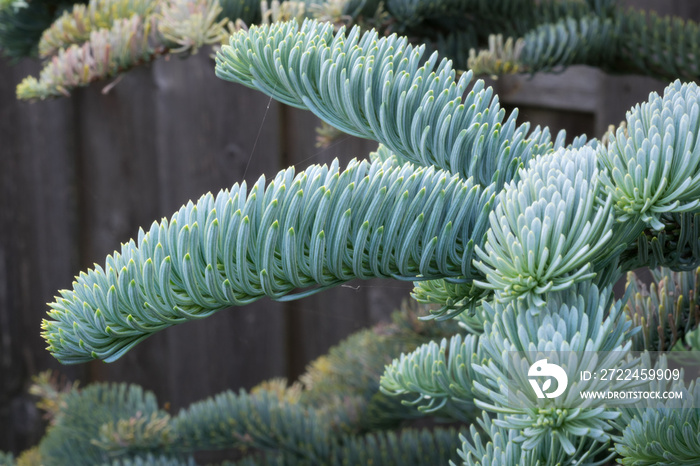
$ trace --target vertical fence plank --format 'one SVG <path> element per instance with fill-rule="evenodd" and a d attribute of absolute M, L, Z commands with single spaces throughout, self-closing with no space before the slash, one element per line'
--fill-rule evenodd
<path fill-rule="evenodd" d="M 78 183 L 81 202 L 81 271 L 95 264 L 104 265 L 106 255 L 120 249 L 120 245 L 137 236 L 139 226 L 147 227 L 161 215 L 158 202 L 157 166 L 155 160 L 155 135 L 153 87 L 150 68 L 144 67 L 129 73 L 104 96 L 102 92 L 105 83 L 98 83 L 76 92 L 73 98 L 77 106 L 76 135 L 80 166 Z M 166 377 L 168 368 L 164 361 L 161 335 L 156 335 L 135 348 L 116 363 L 107 365 L 101 362 L 89 363 L 91 380 L 110 380 L 137 383 L 157 393 L 165 392 L 169 388 Z"/>
<path fill-rule="evenodd" d="M 36 443 L 42 431 L 41 417 L 27 391 L 31 376 L 47 368 L 56 369 L 72 378 L 82 378 L 82 367 L 61 367 L 44 349 L 46 345 L 40 336 L 40 323 L 48 308 L 45 304 L 53 299 L 57 289 L 69 287 L 77 265 L 75 178 L 75 163 L 72 142 L 72 103 L 66 100 L 36 104 L 16 102 L 15 85 L 25 75 L 38 72 L 36 63 L 28 62 L 12 67 L 0 59 L 0 133 L 0 450 L 19 451 Z"/>
<path fill-rule="evenodd" d="M 186 61 L 174 60 L 158 63 L 154 68 L 157 99 L 157 152 L 161 202 L 168 212 L 173 211 L 189 199 L 195 199 L 209 191 L 214 193 L 246 178 L 249 189 L 261 174 L 271 177 L 279 171 L 280 137 L 279 105 L 262 94 L 216 78 L 214 74 L 214 63 L 204 51 Z M 286 317 L 282 305 L 266 298 L 245 307 L 228 309 L 202 321 L 189 323 L 166 332 L 169 383 L 173 388 L 171 401 L 177 406 L 215 394 L 226 389 L 248 388 L 264 379 L 286 374 L 286 362 L 284 357 Z"/>

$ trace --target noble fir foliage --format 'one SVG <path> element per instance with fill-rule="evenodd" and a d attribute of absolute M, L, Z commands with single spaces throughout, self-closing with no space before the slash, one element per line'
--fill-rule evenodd
<path fill-rule="evenodd" d="M 163 461 L 191 461 L 187 455 L 198 448 L 253 447 L 257 451 L 241 464 L 367 464 L 432 464 L 436 461 L 486 465 L 604 464 L 616 458 L 621 464 L 696 464 L 700 455 L 700 392 L 695 381 L 654 381 L 647 389 L 674 388 L 687 396 L 640 408 L 580 397 L 584 384 L 576 375 L 596 368 L 667 367 L 666 357 L 631 353 L 691 348 L 698 319 L 700 152 L 700 90 L 696 84 L 676 81 L 627 113 L 625 123 L 599 141 L 578 137 L 568 146 L 563 135 L 517 123 L 517 111 L 506 117 L 494 94 L 468 72 L 457 75 L 452 63 L 403 38 L 308 20 L 255 26 L 235 32 L 215 57 L 218 77 L 258 89 L 287 104 L 312 111 L 326 123 L 345 132 L 378 141 L 381 147 L 366 160 L 281 171 L 277 176 L 206 195 L 150 227 L 94 268 L 85 272 L 53 302 L 42 331 L 52 354 L 65 363 L 116 359 L 157 330 L 268 296 L 279 301 L 306 296 L 353 279 L 384 277 L 415 281 L 414 298 L 433 305 L 428 325 L 460 324 L 420 340 L 361 333 L 311 366 L 300 387 L 272 381 L 250 393 L 224 393 L 170 417 L 137 389 L 109 386 L 85 389 L 79 397 L 118 392 L 118 416 L 82 423 L 94 433 L 89 444 L 114 461 L 143 461 L 149 453 Z M 545 359 L 560 365 L 570 382 L 565 396 L 538 399 L 532 389 L 529 370 Z M 388 356 L 380 382 L 374 375 L 341 389 L 335 382 L 357 366 L 356 347 Z M 424 432 L 370 433 L 427 414 L 471 425 L 469 431 L 434 430 Z M 630 273 L 625 300 L 614 300 L 611 287 L 626 273 L 643 266 L 657 266 L 649 291 Z M 585 389 L 610 390 L 623 384 L 597 380 Z M 43 443 L 45 449 L 60 432 L 61 415 Z M 606 4 L 596 3 L 597 12 L 611 11 Z"/>
<path fill-rule="evenodd" d="M 19 99 L 42 99 L 69 95 L 72 89 L 119 74 L 167 54 L 188 55 L 208 44 L 225 43 L 231 30 L 273 21 L 310 18 L 331 22 L 335 27 L 359 25 L 365 30 L 375 28 L 380 35 L 401 34 L 415 44 L 426 44 L 429 51 L 437 50 L 451 59 L 455 68 L 481 74 L 536 73 L 575 64 L 587 64 L 615 73 L 642 73 L 668 80 L 678 79 L 695 80 L 700 74 L 700 65 L 697 61 L 700 31 L 696 23 L 678 18 L 664 17 L 626 8 L 618 0 L 422 0 L 272 0 L 261 2 L 257 0 L 90 0 L 86 3 L 54 0 L 0 0 L 0 51 L 12 58 L 38 54 L 45 62 L 38 78 L 28 77 L 16 88 Z"/>
<path fill-rule="evenodd" d="M 240 184 L 182 207 L 169 219 L 156 222 L 93 269 L 83 273 L 52 304 L 41 333 L 60 362 L 113 361 L 158 330 L 267 296 L 281 301 L 306 296 L 353 279 L 384 277 L 415 281 L 414 300 L 431 305 L 428 322 L 417 322 L 415 309 L 407 306 L 391 326 L 360 332 L 311 365 L 299 384 L 270 380 L 251 392 L 226 392 L 174 414 L 162 410 L 152 395 L 135 386 L 98 384 L 81 390 L 43 390 L 43 406 L 53 413 L 52 425 L 37 450 L 3 461 L 29 464 L 31 456 L 62 464 L 192 464 L 195 451 L 236 447 L 251 453 L 238 464 L 551 464 L 697 464 L 700 457 L 700 390 L 695 382 L 656 382 L 651 388 L 680 390 L 687 396 L 640 409 L 580 398 L 579 372 L 597 367 L 668 366 L 665 357 L 634 356 L 631 351 L 683 351 L 698 345 L 698 266 L 700 262 L 700 98 L 696 24 L 620 8 L 617 1 L 410 1 L 287 2 L 260 6 L 255 2 L 101 0 L 82 5 L 42 8 L 43 2 L 1 2 L 0 45 L 8 55 L 24 55 L 34 48 L 48 59 L 39 79 L 27 78 L 17 90 L 21 98 L 53 97 L 169 53 L 188 53 L 229 37 L 228 19 L 244 19 L 215 56 L 218 77 L 255 88 L 286 104 L 310 110 L 339 131 L 380 142 L 379 149 L 366 160 L 282 171 L 272 179 Z M 564 136 L 517 121 L 517 110 L 507 116 L 492 92 L 474 74 L 532 73 L 580 63 L 619 73 L 641 73 L 676 81 L 627 113 L 625 122 L 601 141 L 579 137 L 567 146 Z M 563 367 L 571 382 L 565 397 L 538 399 L 530 386 L 529 367 L 545 357 Z M 392 431 L 408 420 L 432 415 L 470 428 Z M 658 267 L 648 290 L 631 271 L 645 266 Z M 614 300 L 611 287 L 627 272 L 627 299 Z M 593 388 L 610 389 L 614 384 L 594 383 Z"/>

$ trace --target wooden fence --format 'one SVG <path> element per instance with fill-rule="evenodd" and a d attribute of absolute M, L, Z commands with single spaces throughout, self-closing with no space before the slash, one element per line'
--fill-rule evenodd
<path fill-rule="evenodd" d="M 73 276 L 106 256 L 153 221 L 170 215 L 189 199 L 227 187 L 244 178 L 250 181 L 294 164 L 300 170 L 311 164 L 365 157 L 376 144 L 346 136 L 327 150 L 314 147 L 317 119 L 305 112 L 285 107 L 256 92 L 216 79 L 212 60 L 204 53 L 191 58 L 163 60 L 129 73 L 104 96 L 104 82 L 79 91 L 69 99 L 31 104 L 15 101 L 14 87 L 25 75 L 38 72 L 38 63 L 24 62 L 14 67 L 0 61 L 0 450 L 17 452 L 37 442 L 42 432 L 41 417 L 27 391 L 31 376 L 49 367 L 83 383 L 99 380 L 135 382 L 156 393 L 161 403 L 169 402 L 173 410 L 229 388 L 250 387 L 267 378 L 278 376 L 296 378 L 310 360 L 353 331 L 384 319 L 408 294 L 410 284 L 380 280 L 352 283 L 296 302 L 279 303 L 266 299 L 156 334 L 116 362 L 61 366 L 49 355 L 39 334 L 41 320 L 58 289 L 71 287 Z M 607 76 L 596 70 L 577 66 L 561 75 L 543 75 L 533 78 L 505 78 L 492 83 L 506 108 L 521 107 L 520 120 L 599 137 L 608 125 L 623 120 L 625 111 L 665 85 L 647 78 Z M 646 1 L 630 2 L 696 18 L 700 8 L 691 2 Z"/>

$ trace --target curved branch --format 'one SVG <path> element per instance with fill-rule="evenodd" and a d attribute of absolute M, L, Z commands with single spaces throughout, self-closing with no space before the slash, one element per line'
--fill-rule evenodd
<path fill-rule="evenodd" d="M 353 28 L 346 37 L 343 28 L 334 36 L 332 25 L 307 20 L 300 27 L 295 21 L 236 32 L 217 55 L 216 73 L 218 77 L 258 89 L 288 105 L 310 110 L 329 124 L 349 134 L 378 141 L 394 152 L 415 163 L 442 168 L 467 178 L 473 176 L 479 184 L 487 185 L 495 181 L 498 187 L 513 178 L 521 161 L 550 150 L 552 146 L 548 129 L 536 129 L 529 135 L 529 123 L 516 127 L 517 112 L 513 112 L 504 122 L 505 114 L 491 88 L 485 89 L 482 81 L 477 81 L 467 96 L 463 98 L 472 78 L 472 73 L 465 73 L 457 80 L 450 60 L 438 60 L 437 53 L 423 61 L 424 46 L 413 48 L 406 39 L 395 35 L 380 38 L 375 30 L 361 34 L 359 28 Z"/>
<path fill-rule="evenodd" d="M 494 197 L 492 186 L 484 189 L 472 182 L 433 168 L 417 168 L 410 164 L 394 167 L 391 162 L 351 162 L 345 171 L 339 171 L 337 160 L 330 166 L 313 166 L 295 176 L 293 168 L 280 172 L 266 188 L 263 176 L 249 192 L 244 183 L 184 206 L 168 221 L 155 222 L 147 233 L 141 231 L 137 242 L 124 243 L 121 252 L 108 256 L 104 268 L 99 266 L 79 276 L 71 289 L 62 291 L 42 325 L 51 352 L 64 363 L 78 363 L 97 358 L 112 362 L 150 334 L 175 324 L 204 317 L 229 306 L 247 304 L 265 296 L 275 299 L 294 299 L 355 278 L 391 277 L 408 279 L 470 276 L 473 247 L 485 238 L 487 212 Z M 287 296 L 296 289 L 305 289 L 300 295 Z"/>

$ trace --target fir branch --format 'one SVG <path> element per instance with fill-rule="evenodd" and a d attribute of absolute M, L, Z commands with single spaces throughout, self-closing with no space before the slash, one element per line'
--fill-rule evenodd
<path fill-rule="evenodd" d="M 55 423 L 48 431 L 39 446 L 42 459 L 47 466 L 72 464 L 77 466 L 101 464 L 112 460 L 107 452 L 91 441 L 97 437 L 103 425 L 123 419 L 136 418 L 149 418 L 154 415 L 159 416 L 167 415 L 158 409 L 155 397 L 152 393 L 143 391 L 139 386 L 122 384 L 93 384 L 79 391 L 74 390 L 64 397 L 65 405 L 55 419 Z"/>
<path fill-rule="evenodd" d="M 445 172 L 411 166 L 394 167 L 390 162 L 353 162 L 341 173 L 336 162 L 330 167 L 313 166 L 295 177 L 293 168 L 283 171 L 266 187 L 262 177 L 249 193 L 245 183 L 221 192 L 215 197 L 210 194 L 182 208 L 168 221 L 153 224 L 149 232 L 140 232 L 138 242 L 123 244 L 122 251 L 107 258 L 106 265 L 79 275 L 72 290 L 62 291 L 41 327 L 52 353 L 64 363 L 75 363 L 97 358 L 112 362 L 150 334 L 174 324 L 204 317 L 229 306 L 246 304 L 265 296 L 282 299 L 296 288 L 307 289 L 300 297 L 355 278 L 392 277 L 410 279 L 419 276 L 430 278 L 468 276 L 474 243 L 481 242 L 487 225 L 483 220 L 493 198 L 492 188 L 483 189 L 471 182 Z"/>
<path fill-rule="evenodd" d="M 24 79 L 17 87 L 17 95 L 19 99 L 43 99 L 60 96 L 68 96 L 71 89 L 76 87 L 85 86 L 94 81 L 123 72 L 139 63 L 151 61 L 154 57 L 165 52 L 165 48 L 157 46 L 157 41 L 154 37 L 152 21 L 146 21 L 135 15 L 130 18 L 115 21 L 112 28 L 93 31 L 90 35 L 90 40 L 81 46 L 73 45 L 65 50 L 61 49 L 42 70 L 38 80 L 31 76 Z"/>
<path fill-rule="evenodd" d="M 580 396 L 583 384 L 574 376 L 584 370 L 594 371 L 598 367 L 618 367 L 624 364 L 631 345 L 628 340 L 633 333 L 631 323 L 622 321 L 620 302 L 610 307 L 610 289 L 599 290 L 588 282 L 565 292 L 550 292 L 546 297 L 546 306 L 535 314 L 512 303 L 505 305 L 484 303 L 484 311 L 487 317 L 483 334 L 480 338 L 476 361 L 480 361 L 473 365 L 473 390 L 477 407 L 499 415 L 496 426 L 516 432 L 515 440 L 537 457 L 543 454 L 542 449 L 573 459 L 580 460 L 588 458 L 586 452 L 605 445 L 611 439 L 612 421 L 619 416 L 619 406 L 607 406 L 604 401 L 585 399 Z M 561 367 L 568 375 L 569 383 L 565 395 L 553 398 L 537 398 L 529 382 L 529 368 L 543 358 Z M 615 390 L 621 387 L 630 388 L 629 382 L 596 381 L 586 384 L 586 390 Z M 546 464 L 556 464 L 556 461 L 547 459 Z"/>
<path fill-rule="evenodd" d="M 523 40 L 524 43 L 520 57 L 524 69 L 532 72 L 548 71 L 556 67 L 564 67 L 576 64 L 585 64 L 599 67 L 604 66 L 612 60 L 616 49 L 617 39 L 619 35 L 612 20 L 607 18 L 591 17 L 584 17 L 579 19 L 569 18 L 564 19 L 554 24 L 541 26 L 526 35 Z"/>
<path fill-rule="evenodd" d="M 345 13 L 348 0 L 326 0 L 324 1 L 316 2 L 312 1 L 308 2 L 308 11 L 312 17 L 321 22 L 328 22 L 333 24 L 336 29 L 342 26 L 347 26 L 351 24 L 353 20 L 352 16 Z"/>
<path fill-rule="evenodd" d="M 488 48 L 480 50 L 476 47 L 472 50 L 469 63 L 476 74 L 486 74 L 535 73 L 580 64 L 595 66 L 609 72 L 632 74 L 644 74 L 665 80 L 682 79 L 688 81 L 698 81 L 700 77 L 700 64 L 697 58 L 700 54 L 700 25 L 692 21 L 670 16 L 661 17 L 653 13 L 618 7 L 613 0 L 600 1 L 590 1 L 587 8 L 579 2 L 543 2 L 537 7 L 516 17 L 515 27 L 498 30 L 491 27 Z M 523 44 L 521 47 L 500 49 L 496 38 L 498 34 Z"/>
<path fill-rule="evenodd" d="M 494 181 L 499 186 L 512 179 L 521 160 L 550 150 L 552 146 L 547 129 L 528 134 L 529 124 L 516 126 L 517 111 L 507 118 L 490 89 L 483 89 L 483 83 L 478 81 L 466 98 L 462 98 L 471 80 L 471 73 L 465 73 L 457 82 L 449 60 L 438 61 L 436 53 L 422 62 L 424 47 L 412 48 L 405 39 L 394 36 L 381 39 L 374 30 L 361 34 L 358 28 L 353 28 L 346 38 L 343 28 L 334 36 L 332 26 L 306 20 L 301 27 L 295 22 L 256 27 L 233 34 L 230 43 L 217 53 L 216 76 L 258 89 L 286 104 L 311 110 L 326 122 L 348 134 L 377 140 L 390 150 L 415 163 L 443 168 L 466 178 L 473 176 L 476 182 L 485 186 Z"/>
<path fill-rule="evenodd" d="M 667 465 L 695 465 L 700 455 L 700 388 L 698 379 L 685 386 L 682 378 L 677 382 L 660 379 L 651 382 L 649 390 L 660 392 L 674 391 L 682 393 L 682 398 L 670 398 L 658 403 L 651 410 L 634 406 L 623 409 L 619 424 L 623 428 L 622 435 L 616 438 L 615 450 L 622 457 L 617 461 L 623 465 L 638 466 Z M 661 356 L 654 366 L 647 353 L 645 366 L 663 370 L 668 368 L 666 356 Z"/>
<path fill-rule="evenodd" d="M 299 460 L 310 461 L 316 464 L 324 464 L 324 460 L 330 456 L 333 434 L 326 420 L 313 409 L 298 404 L 282 403 L 276 395 L 262 391 L 255 395 L 250 395 L 242 391 L 238 394 L 227 392 L 191 405 L 180 413 L 173 421 L 174 430 L 178 435 L 177 447 L 187 451 L 216 449 L 238 447 L 251 447 L 274 451 L 283 451 Z"/>
<path fill-rule="evenodd" d="M 527 169 L 522 171 L 520 181 L 509 183 L 498 196 L 496 208 L 489 216 L 491 226 L 484 248 L 476 247 L 479 260 L 475 265 L 485 274 L 487 282 L 478 282 L 481 287 L 495 290 L 497 302 L 505 303 L 511 300 L 526 301 L 527 307 L 533 311 L 545 305 L 543 295 L 547 292 L 567 289 L 577 282 L 587 280 L 594 276 L 593 263 L 614 255 L 617 246 L 613 240 L 611 202 L 598 203 L 604 189 L 600 182 L 595 151 L 588 146 L 577 150 L 560 150 L 533 160 Z"/>
<path fill-rule="evenodd" d="M 44 58 L 54 55 L 62 48 L 67 48 L 74 44 L 78 45 L 90 39 L 91 32 L 103 29 L 110 29 L 117 20 L 129 18 L 134 15 L 144 18 L 152 13 L 156 8 L 157 4 L 156 0 L 91 0 L 88 5 L 78 4 L 74 5 L 71 11 L 66 11 L 47 29 L 43 33 L 39 45 L 39 56 Z"/>
<path fill-rule="evenodd" d="M 171 426 L 171 419 L 169 414 L 160 412 L 152 412 L 150 416 L 137 412 L 134 416 L 109 421 L 100 426 L 99 434 L 92 439 L 92 444 L 105 451 L 110 456 L 120 455 L 124 456 L 138 452 L 149 452 L 169 449 L 172 444 L 176 442 L 176 437 Z"/>
<path fill-rule="evenodd" d="M 283 21 L 289 21 L 293 20 L 301 22 L 305 18 L 307 5 L 302 1 L 293 1 L 289 0 L 281 2 L 278 0 L 273 0 L 269 3 L 265 0 L 260 3 L 262 16 L 261 24 L 270 24 Z"/>
<path fill-rule="evenodd" d="M 641 331 L 633 338 L 633 348 L 638 351 L 646 350 L 663 352 L 668 351 L 684 339 L 686 335 L 700 324 L 700 286 L 699 269 L 677 273 L 666 268 L 652 270 L 653 281 L 647 289 L 634 272 L 628 272 L 626 286 L 630 297 L 624 309 L 627 317 Z"/>
<path fill-rule="evenodd" d="M 474 425 L 470 426 L 470 439 L 461 434 L 462 446 L 458 453 L 463 461 L 463 465 L 497 466 L 501 465 L 522 463 L 527 464 L 537 464 L 537 458 L 523 458 L 521 444 L 515 441 L 516 432 L 500 427 L 494 423 L 489 415 L 485 411 L 479 421 L 484 432 L 490 439 L 485 445 L 482 439 L 482 432 L 476 429 Z M 560 459 L 555 456 L 553 459 Z"/>
<path fill-rule="evenodd" d="M 629 246 L 623 253 L 620 259 L 621 269 L 628 271 L 643 267 L 671 267 L 678 270 L 693 270 L 700 264 L 700 214 L 687 213 L 660 214 L 658 218 L 663 225 L 663 229 L 659 231 L 647 227 Z"/>
<path fill-rule="evenodd" d="M 514 41 L 513 38 L 509 38 L 504 41 L 503 35 L 489 35 L 488 48 L 477 52 L 472 48 L 469 53 L 467 64 L 474 74 L 479 75 L 485 74 L 497 76 L 522 72 L 524 67 L 521 61 L 522 50 L 525 43 L 524 39 L 518 39 Z"/>
<path fill-rule="evenodd" d="M 517 40 L 511 37 L 503 43 L 503 35 L 489 36 L 488 48 L 479 51 L 471 50 L 468 65 L 476 74 L 502 75 L 506 74 L 543 72 L 578 64 L 602 67 L 607 67 L 613 60 L 620 34 L 612 20 L 595 16 L 589 16 L 580 18 L 566 17 L 555 23 L 549 23 L 538 26 Z"/>
<path fill-rule="evenodd" d="M 663 98 L 654 93 L 650 94 L 648 102 L 636 106 L 626 115 L 626 128 L 619 128 L 614 136 L 610 135 L 607 150 L 600 150 L 600 161 L 607 170 L 600 178 L 613 199 L 618 222 L 627 222 L 639 219 L 655 230 L 663 230 L 665 226 L 660 217 L 664 213 L 680 213 L 696 210 L 700 204 L 700 146 L 697 139 L 700 129 L 700 91 L 695 83 L 683 84 L 676 80 L 665 89 Z"/>
<path fill-rule="evenodd" d="M 418 409 L 427 412 L 433 412 L 444 407 L 448 400 L 469 405 L 474 397 L 471 387 L 471 382 L 474 378 L 472 366 L 476 352 L 477 338 L 470 334 L 463 339 L 459 334 L 450 338 L 449 342 L 444 338 L 438 346 L 435 342 L 426 343 L 411 353 L 402 355 L 387 366 L 381 381 L 381 391 L 389 395 L 399 395 L 412 394 L 418 396 L 409 404 L 418 405 Z"/>
<path fill-rule="evenodd" d="M 73 88 L 87 85 L 95 81 L 117 75 L 166 53 L 195 53 L 202 46 L 221 42 L 226 33 L 225 24 L 227 20 L 217 20 L 222 9 L 215 0 L 171 0 L 160 5 L 153 1 L 142 0 L 95 0 L 87 9 L 76 7 L 71 15 L 64 16 L 48 31 L 44 47 L 47 54 L 66 41 L 81 40 L 89 32 L 89 39 L 80 46 L 74 43 L 66 49 L 60 48 L 41 71 L 39 78 L 27 77 L 17 87 L 18 99 L 44 99 L 68 95 Z M 158 14 L 136 14 L 130 7 L 143 9 L 146 13 L 158 10 Z M 97 8 L 113 8 L 110 14 L 98 15 Z M 110 24 L 108 28 L 94 29 L 103 23 Z M 127 15 L 133 13 L 127 18 L 118 19 L 120 15 Z"/>
<path fill-rule="evenodd" d="M 66 396 L 72 392 L 77 390 L 79 383 L 76 381 L 71 383 L 55 374 L 50 371 L 45 371 L 32 378 L 32 384 L 29 389 L 29 393 L 40 398 L 35 405 L 46 413 L 44 417 L 49 420 L 50 424 L 54 423 L 56 418 L 62 411 L 66 409 Z"/>
<path fill-rule="evenodd" d="M 470 426 L 470 436 L 459 435 L 462 442 L 462 448 L 457 452 L 463 461 L 463 465 L 470 466 L 535 465 L 558 465 L 570 463 L 571 457 L 558 443 L 542 443 L 531 449 L 524 448 L 523 443 L 517 438 L 518 434 L 516 430 L 504 428 L 500 424 L 504 419 L 504 415 L 490 416 L 486 412 L 478 422 L 481 429 L 477 429 L 474 425 Z M 575 458 L 576 463 L 597 466 L 607 465 L 614 455 L 607 452 L 609 443 L 596 443 L 584 437 L 577 441 L 576 451 L 582 453 Z M 482 438 L 482 433 L 488 438 L 485 444 Z M 595 461 L 601 456 L 606 454 L 608 457 Z"/>
<path fill-rule="evenodd" d="M 458 435 L 461 435 L 459 430 L 451 428 L 436 428 L 434 429 L 405 429 L 399 432 L 381 432 L 357 436 L 344 436 L 338 439 L 328 457 L 320 463 L 314 463 L 297 457 L 288 453 L 269 453 L 262 455 L 250 455 L 240 461 L 233 463 L 225 463 L 221 466 L 310 466 L 316 464 L 332 466 L 357 465 L 406 466 L 418 466 L 444 464 L 457 459 Z"/>
<path fill-rule="evenodd" d="M 476 312 L 475 307 L 481 300 L 490 297 L 490 291 L 464 283 L 455 283 L 443 279 L 416 282 L 410 297 L 423 304 L 438 304 L 439 308 L 430 310 L 430 316 L 440 320 L 449 319 L 458 316 L 464 317 L 464 321 L 471 333 L 481 333 L 483 327 L 480 319 Z"/>
<path fill-rule="evenodd" d="M 584 17 L 598 16 L 601 20 L 611 15 L 614 10 L 608 6 L 601 8 L 594 4 L 599 2 L 585 2 L 581 0 L 503 0 L 496 2 L 488 0 L 453 0 L 441 1 L 419 0 L 388 0 L 388 8 L 397 23 L 395 26 L 399 32 L 424 37 L 433 42 L 437 37 L 461 32 L 473 37 L 472 44 L 463 51 L 486 46 L 490 35 L 501 35 L 507 38 L 520 38 L 545 25 L 554 24 L 567 19 L 577 21 Z M 610 0 L 605 0 L 605 4 L 611 4 Z"/>
<path fill-rule="evenodd" d="M 700 78 L 700 25 L 693 21 L 670 16 L 661 17 L 654 13 L 630 9 L 625 11 L 619 10 L 615 19 L 620 25 L 620 34 L 619 47 L 620 59 L 611 64 L 611 70 L 619 72 L 647 74 L 668 81 L 679 79 L 698 82 Z"/>
<path fill-rule="evenodd" d="M 225 26 L 228 22 L 228 18 L 218 19 L 222 10 L 217 0 L 167 0 L 160 9 L 157 18 L 157 26 L 163 42 L 168 49 L 170 53 L 196 53 L 202 46 L 220 43 L 228 34 Z"/>

